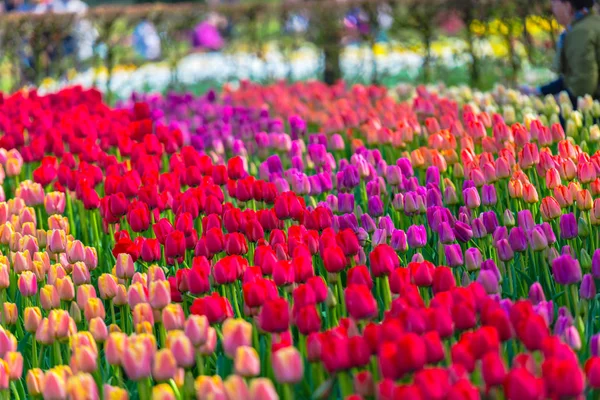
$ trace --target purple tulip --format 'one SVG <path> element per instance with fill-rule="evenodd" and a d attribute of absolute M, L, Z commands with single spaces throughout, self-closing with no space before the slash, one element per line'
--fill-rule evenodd
<path fill-rule="evenodd" d="M 534 306 L 534 311 L 539 315 L 543 317 L 547 325 L 550 326 L 554 319 L 554 306 L 552 301 L 542 301 Z"/>
<path fill-rule="evenodd" d="M 369 235 L 367 231 L 366 230 L 362 228 L 358 228 L 356 232 L 356 235 L 359 242 L 361 246 L 365 246 L 368 239 L 369 239 Z"/>
<path fill-rule="evenodd" d="M 592 274 L 594 278 L 599 279 L 600 277 L 600 249 L 596 249 L 592 257 L 592 267 L 591 265 Z"/>
<path fill-rule="evenodd" d="M 371 216 L 376 217 L 383 215 L 384 209 L 383 211 L 384 206 L 382 201 L 380 197 L 376 196 L 371 196 L 368 200 L 368 211 Z"/>
<path fill-rule="evenodd" d="M 445 246 L 444 251 L 446 259 L 446 263 L 451 267 L 455 267 L 458 266 L 463 265 L 463 257 L 461 248 L 459 244 L 451 244 Z"/>
<path fill-rule="evenodd" d="M 453 228 L 454 232 L 455 235 L 458 241 L 465 243 L 471 240 L 473 236 L 473 232 L 469 224 L 459 221 L 457 221 Z"/>
<path fill-rule="evenodd" d="M 537 225 L 529 233 L 528 237 L 531 248 L 535 251 L 542 251 L 548 247 L 548 241 L 544 230 L 541 225 Z"/>
<path fill-rule="evenodd" d="M 338 201 L 338 211 L 341 213 L 353 213 L 354 211 L 354 195 L 350 193 L 339 193 L 337 197 Z"/>
<path fill-rule="evenodd" d="M 388 165 L 386 168 L 385 176 L 387 181 L 391 186 L 395 186 L 399 185 L 401 181 L 401 177 L 402 173 L 399 166 L 395 165 Z"/>
<path fill-rule="evenodd" d="M 578 236 L 578 228 L 577 221 L 573 213 L 569 213 L 561 215 L 560 220 L 560 235 L 562 239 L 572 239 Z"/>
<path fill-rule="evenodd" d="M 350 229 L 354 231 L 355 232 L 358 230 L 359 226 L 358 221 L 355 214 L 351 213 L 353 214 L 346 214 L 339 216 L 337 216 L 337 220 L 339 224 L 339 229 L 343 230 L 344 229 Z"/>
<path fill-rule="evenodd" d="M 395 251 L 404 253 L 408 250 L 407 235 L 403 230 L 397 229 L 392 232 L 391 238 L 390 245 Z"/>
<path fill-rule="evenodd" d="M 343 171 L 343 187 L 347 188 L 352 189 L 359 185 L 360 181 L 360 178 L 358 170 L 354 165 L 348 165 Z"/>
<path fill-rule="evenodd" d="M 370 215 L 368 214 L 362 214 L 361 217 L 361 224 L 362 226 L 367 232 L 372 233 L 376 229 L 376 225 L 374 221 Z"/>
<path fill-rule="evenodd" d="M 449 223 L 445 222 L 443 222 L 439 225 L 438 232 L 440 238 L 440 242 L 444 244 L 449 244 L 454 242 L 455 240 L 455 235 Z"/>
<path fill-rule="evenodd" d="M 492 206 L 496 205 L 497 201 L 497 196 L 496 189 L 494 185 L 484 185 L 482 188 L 482 193 L 481 197 L 482 203 L 485 206 Z"/>
<path fill-rule="evenodd" d="M 504 226 L 498 226 L 494 231 L 492 236 L 493 238 L 493 242 L 497 248 L 498 242 L 503 239 L 508 239 L 508 231 L 506 227 Z"/>
<path fill-rule="evenodd" d="M 402 172 L 403 176 L 407 178 L 411 177 L 415 174 L 414 173 L 410 159 L 406 158 L 399 158 L 396 163 Z"/>
<path fill-rule="evenodd" d="M 378 179 L 376 179 L 369 181 L 366 185 L 366 192 L 368 197 L 370 197 L 377 196 L 377 197 L 381 196 L 381 187 Z"/>
<path fill-rule="evenodd" d="M 386 244 L 387 242 L 387 234 L 385 230 L 381 229 L 376 229 L 373 234 L 372 237 L 372 246 L 376 246 L 380 244 Z"/>
<path fill-rule="evenodd" d="M 380 218 L 379 222 L 378 227 L 385 230 L 388 236 L 391 236 L 393 232 L 395 229 L 394 224 L 390 216 L 386 214 L 386 216 Z"/>
<path fill-rule="evenodd" d="M 427 168 L 426 173 L 426 184 L 431 184 L 437 187 L 439 187 L 440 183 L 440 173 L 439 169 L 435 166 L 431 166 Z"/>
<path fill-rule="evenodd" d="M 583 277 L 579 292 L 582 299 L 590 300 L 594 298 L 596 294 L 596 289 L 594 279 L 591 274 L 585 274 Z"/>
<path fill-rule="evenodd" d="M 531 212 L 529 209 L 525 209 L 518 212 L 517 217 L 518 224 L 524 231 L 528 231 L 532 229 L 535 225 Z"/>
<path fill-rule="evenodd" d="M 438 206 L 442 206 L 443 204 L 442 196 L 440 191 L 439 188 L 435 187 L 431 187 L 427 189 L 426 199 L 426 203 L 428 207 Z"/>
<path fill-rule="evenodd" d="M 487 236 L 488 233 L 484 224 L 482 218 L 474 218 L 471 224 L 473 236 L 478 239 Z"/>
<path fill-rule="evenodd" d="M 518 252 L 523 252 L 527 250 L 528 245 L 526 236 L 524 230 L 520 227 L 513 227 L 509 234 L 508 240 L 511 247 L 513 251 Z"/>
<path fill-rule="evenodd" d="M 484 288 L 488 294 L 494 294 L 499 292 L 499 284 L 498 280 L 496 276 L 492 271 L 488 270 L 481 270 L 477 278 L 477 282 L 481 284 Z"/>
<path fill-rule="evenodd" d="M 404 196 L 402 193 L 398 193 L 396 194 L 395 194 L 393 199 L 392 202 L 392 207 L 393 207 L 395 211 L 400 211 L 404 210 Z"/>
<path fill-rule="evenodd" d="M 590 352 L 592 356 L 596 357 L 600 356 L 600 333 L 598 334 L 594 334 L 590 339 Z"/>
<path fill-rule="evenodd" d="M 582 278 L 582 273 L 579 262 L 568 254 L 565 254 L 558 257 L 552 261 L 552 269 L 555 281 L 561 285 L 575 284 L 581 282 Z"/>
<path fill-rule="evenodd" d="M 473 247 L 465 250 L 465 265 L 468 271 L 474 271 L 480 269 L 482 264 L 483 260 L 480 250 L 477 248 Z"/>
<path fill-rule="evenodd" d="M 483 223 L 488 234 L 494 232 L 499 225 L 497 217 L 494 211 L 488 211 L 483 213 L 481 217 L 482 217 Z"/>
<path fill-rule="evenodd" d="M 507 239 L 502 239 L 497 242 L 497 250 L 499 259 L 506 262 L 512 260 L 514 257 L 514 253 Z"/>
<path fill-rule="evenodd" d="M 427 242 L 427 233 L 425 227 L 421 225 L 411 225 L 408 229 L 407 234 L 407 238 L 409 246 L 413 248 L 421 248 L 425 246 Z"/>
<path fill-rule="evenodd" d="M 493 259 L 487 259 L 481 263 L 481 269 L 484 270 L 488 270 L 494 272 L 499 282 L 501 281 L 501 275 L 499 270 L 496 264 Z"/>
<path fill-rule="evenodd" d="M 330 209 L 334 212 L 338 212 L 338 197 L 332 194 L 328 194 L 326 198 L 326 201 L 329 206 Z"/>
<path fill-rule="evenodd" d="M 539 282 L 535 282 L 530 286 L 529 295 L 529 299 L 532 304 L 535 305 L 539 304 L 541 302 L 545 301 L 546 299 L 543 289 L 540 283 Z"/>

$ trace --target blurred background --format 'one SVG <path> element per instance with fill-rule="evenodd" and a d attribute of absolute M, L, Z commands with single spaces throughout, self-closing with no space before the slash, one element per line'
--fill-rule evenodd
<path fill-rule="evenodd" d="M 496 84 L 536 83 L 547 79 L 553 74 L 549 69 L 561 28 L 551 16 L 549 0 L 219 0 L 159 3 L 133 0 L 4 0 L 0 21 L 0 90 L 9 91 L 25 86 L 35 86 L 46 92 L 73 83 L 97 87 L 105 92 L 110 102 L 129 96 L 132 91 L 191 91 L 197 93 L 228 83 L 234 85 L 245 79 L 266 83 L 284 79 L 290 81 L 317 79 L 333 82 L 342 78 L 351 83 L 375 83 L 390 86 L 443 81 L 447 85 L 468 84 L 479 89 L 489 89 Z"/>

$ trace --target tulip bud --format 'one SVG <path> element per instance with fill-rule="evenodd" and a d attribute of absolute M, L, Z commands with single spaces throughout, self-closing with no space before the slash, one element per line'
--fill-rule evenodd
<path fill-rule="evenodd" d="M 121 365 L 123 361 L 123 355 L 124 351 L 128 344 L 128 337 L 126 334 L 119 332 L 113 332 L 109 334 L 104 346 L 105 356 L 109 364 L 114 365 Z"/>
<path fill-rule="evenodd" d="M 92 374 L 80 372 L 69 377 L 67 381 L 67 388 L 68 398 L 74 400 L 99 399 L 98 388 Z"/>
<path fill-rule="evenodd" d="M 167 381 L 175 376 L 177 365 L 176 360 L 171 350 L 167 349 L 160 349 L 156 354 L 154 361 L 152 372 L 154 378 L 158 381 Z"/>
<path fill-rule="evenodd" d="M 214 353 L 216 347 L 217 341 L 217 336 L 215 328 L 209 327 L 207 331 L 206 339 L 205 343 L 200 346 L 197 350 L 203 355 L 210 355 Z"/>
<path fill-rule="evenodd" d="M 225 390 L 220 376 L 216 375 L 212 377 L 201 375 L 196 378 L 196 379 L 194 384 L 197 398 L 202 399 L 206 398 L 209 399 L 221 399 L 225 398 Z"/>
<path fill-rule="evenodd" d="M 67 387 L 66 380 L 64 375 L 54 370 L 50 370 L 45 373 L 43 384 L 43 389 L 42 389 L 44 398 L 51 399 L 67 399 L 67 394 L 66 389 Z"/>
<path fill-rule="evenodd" d="M 167 338 L 167 346 L 172 352 L 176 360 L 179 367 L 184 368 L 191 368 L 195 363 L 195 354 L 194 349 L 190 340 L 182 331 L 169 331 Z"/>
<path fill-rule="evenodd" d="M 105 384 L 103 387 L 104 395 L 104 400 L 129 400 L 129 396 L 127 390 L 119 387 L 116 387 Z"/>
<path fill-rule="evenodd" d="M 272 383 L 269 379 L 265 378 L 256 378 L 251 381 L 249 391 L 250 389 L 250 400 L 277 400 L 279 397 Z"/>
<path fill-rule="evenodd" d="M 140 340 L 135 340 L 133 341 L 129 341 L 128 345 L 124 348 L 123 355 L 122 365 L 125 372 L 130 379 L 136 381 L 149 377 L 150 377 L 151 373 L 152 360 L 153 354 L 149 352 L 147 346 Z"/>
<path fill-rule="evenodd" d="M 256 376 L 260 374 L 260 362 L 257 351 L 253 347 L 247 346 L 239 346 L 236 350 L 234 361 L 234 368 L 237 374 L 244 377 L 249 377 Z"/>
<path fill-rule="evenodd" d="M 195 347 L 201 346 L 206 343 L 208 335 L 209 327 L 208 320 L 206 316 L 190 315 L 188 319 L 185 323 L 184 331 Z"/>
<path fill-rule="evenodd" d="M 37 294 L 37 279 L 35 275 L 30 271 L 25 271 L 19 276 L 18 283 L 18 287 L 20 292 L 22 296 L 29 297 L 33 296 Z"/>
<path fill-rule="evenodd" d="M 2 320 L 4 325 L 13 325 L 17 323 L 18 319 L 18 310 L 16 304 L 7 302 L 6 301 L 3 305 Z"/>
<path fill-rule="evenodd" d="M 116 267 L 116 277 L 123 279 L 128 279 L 132 278 L 135 272 L 135 268 L 133 260 L 130 254 L 126 253 L 121 253 L 117 256 Z"/>
<path fill-rule="evenodd" d="M 55 286 L 51 285 L 45 285 L 40 291 L 40 304 L 44 310 L 49 310 L 55 308 L 60 308 L 60 300 L 58 292 Z"/>
<path fill-rule="evenodd" d="M 97 368 L 97 353 L 91 347 L 87 346 L 79 346 L 74 349 L 71 356 L 70 365 L 74 373 L 83 372 L 90 373 L 94 372 Z"/>
<path fill-rule="evenodd" d="M 171 301 L 170 290 L 170 286 L 168 281 L 164 280 L 162 281 L 156 281 L 150 283 L 149 299 L 150 304 L 153 308 L 158 310 L 162 309 L 168 305 Z"/>
<path fill-rule="evenodd" d="M 89 322 L 89 331 L 93 337 L 95 341 L 101 343 L 105 341 L 108 336 L 108 329 L 103 319 L 98 317 L 92 318 Z"/>
<path fill-rule="evenodd" d="M 290 384 L 296 383 L 302 380 L 304 371 L 303 360 L 302 356 L 298 350 L 295 347 L 291 346 L 279 350 L 272 354 L 273 371 L 274 371 L 275 378 L 279 383 Z"/>
<path fill-rule="evenodd" d="M 13 381 L 21 379 L 23 371 L 23 357 L 21 353 L 16 351 L 7 352 L 4 356 L 4 361 L 5 359 L 8 369 L 9 379 Z"/>
<path fill-rule="evenodd" d="M 93 318 L 97 318 L 98 317 L 104 319 L 105 317 L 105 312 L 104 305 L 101 299 L 97 298 L 90 298 L 85 305 L 84 310 L 84 314 L 87 321 L 89 321 Z"/>
<path fill-rule="evenodd" d="M 185 315 L 183 309 L 180 304 L 172 303 L 163 308 L 161 317 L 163 326 L 167 331 L 174 330 L 180 330 L 184 328 L 185 319 Z"/>
<path fill-rule="evenodd" d="M 223 383 L 223 386 L 226 394 L 229 399 L 249 399 L 250 397 L 249 389 L 243 377 L 231 374 Z"/>
<path fill-rule="evenodd" d="M 28 371 L 26 378 L 26 383 L 28 392 L 30 396 L 39 396 L 42 394 L 44 387 L 45 376 L 43 371 L 38 368 L 33 368 Z"/>
<path fill-rule="evenodd" d="M 252 325 L 248 322 L 242 319 L 238 319 L 228 318 L 223 324 L 222 330 L 223 338 L 223 347 L 225 354 L 231 358 L 235 356 L 237 348 L 243 346 L 251 346 L 252 338 Z"/>

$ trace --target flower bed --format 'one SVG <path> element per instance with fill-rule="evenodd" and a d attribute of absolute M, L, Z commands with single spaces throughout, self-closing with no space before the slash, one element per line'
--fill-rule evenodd
<path fill-rule="evenodd" d="M 99 92 L 75 87 L 42 97 L 32 90 L 0 97 L 0 157 L 3 185 L 0 209 L 0 298 L 2 302 L 0 336 L 0 392 L 4 398 L 85 399 L 287 399 L 330 398 L 359 399 L 596 398 L 600 393 L 600 343 L 596 286 L 600 277 L 600 130 L 592 122 L 600 116 L 600 104 L 583 98 L 576 112 L 563 100 L 526 98 L 500 87 L 490 94 L 418 88 L 402 103 L 383 88 L 312 83 L 260 86 L 244 82 L 238 89 L 224 88 L 221 95 L 137 95 L 114 110 L 105 105 Z"/>

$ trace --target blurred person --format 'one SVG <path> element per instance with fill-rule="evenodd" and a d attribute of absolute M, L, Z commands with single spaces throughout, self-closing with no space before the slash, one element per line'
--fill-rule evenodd
<path fill-rule="evenodd" d="M 202 22 L 195 27 L 192 33 L 192 47 L 198 51 L 216 51 L 221 49 L 224 45 L 224 41 L 219 30 L 219 25 L 222 25 L 223 21 L 218 16 L 214 15 L 207 20 Z"/>
<path fill-rule="evenodd" d="M 596 99 L 600 98 L 600 17 L 597 12 L 597 8 L 594 0 L 550 0 L 554 16 L 559 23 L 566 28 L 560 36 L 557 45 L 556 56 L 552 68 L 558 75 L 557 79 L 545 85 L 535 88 L 527 86 L 520 87 L 522 92 L 529 95 L 556 95 L 563 91 L 567 92 L 574 106 L 577 106 L 577 98 L 586 95 L 590 95 Z"/>
<path fill-rule="evenodd" d="M 148 21 L 143 21 L 135 27 L 132 38 L 134 50 L 146 60 L 155 60 L 159 58 L 161 54 L 161 44 L 159 35 L 154 25 Z"/>

